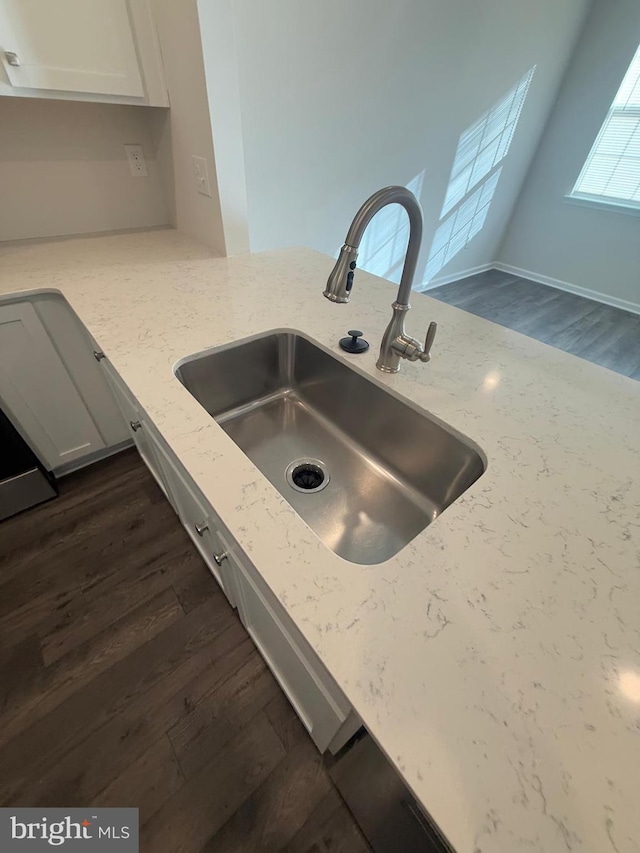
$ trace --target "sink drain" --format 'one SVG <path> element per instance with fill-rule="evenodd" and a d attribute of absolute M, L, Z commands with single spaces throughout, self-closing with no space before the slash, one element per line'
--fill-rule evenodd
<path fill-rule="evenodd" d="M 292 462 L 286 469 L 286 479 L 290 486 L 300 492 L 318 492 L 325 488 L 330 479 L 330 475 L 325 469 L 323 463 L 315 459 L 302 459 Z"/>

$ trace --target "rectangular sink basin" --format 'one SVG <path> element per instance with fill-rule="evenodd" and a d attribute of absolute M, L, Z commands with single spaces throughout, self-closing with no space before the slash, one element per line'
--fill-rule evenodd
<path fill-rule="evenodd" d="M 182 359 L 175 370 L 177 378 L 245 453 L 329 548 L 346 560 L 360 564 L 376 564 L 391 558 L 475 482 L 485 470 L 484 455 L 470 440 L 361 373 L 298 331 L 277 330 Z"/>

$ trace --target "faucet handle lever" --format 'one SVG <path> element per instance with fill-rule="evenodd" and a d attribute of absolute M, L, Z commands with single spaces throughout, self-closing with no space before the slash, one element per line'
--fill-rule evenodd
<path fill-rule="evenodd" d="M 437 331 L 437 323 L 433 320 L 429 326 L 425 340 L 424 349 L 420 356 L 420 360 L 427 363 L 430 359 L 430 353 Z"/>

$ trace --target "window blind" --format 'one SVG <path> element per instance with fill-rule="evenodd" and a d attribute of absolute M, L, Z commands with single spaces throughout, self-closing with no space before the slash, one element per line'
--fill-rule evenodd
<path fill-rule="evenodd" d="M 640 208 L 640 46 L 624 78 L 603 125 L 572 191 L 571 196 Z"/>

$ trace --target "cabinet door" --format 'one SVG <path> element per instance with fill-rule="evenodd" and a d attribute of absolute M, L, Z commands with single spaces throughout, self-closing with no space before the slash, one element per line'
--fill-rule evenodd
<path fill-rule="evenodd" d="M 348 718 L 351 710 L 346 698 L 339 694 L 338 688 L 311 650 L 301 643 L 289 619 L 274 599 L 266 592 L 234 553 L 229 552 L 225 562 L 230 561 L 238 599 L 238 610 L 244 625 L 287 696 L 320 751 L 324 752 L 332 743 Z"/>
<path fill-rule="evenodd" d="M 168 484 L 155 444 L 150 434 L 147 422 L 139 410 L 129 423 L 138 452 L 157 482 L 161 490 L 177 514 L 177 506 Z"/>
<path fill-rule="evenodd" d="M 31 304 L 25 302 L 0 306 L 0 397 L 20 430 L 47 467 L 53 470 L 95 451 L 102 449 L 105 445 L 90 414 Z"/>
<path fill-rule="evenodd" d="M 155 447 L 156 443 L 153 438 L 143 412 L 116 372 L 102 356 L 101 360 L 107 381 L 112 391 L 116 401 L 129 427 L 137 449 L 141 457 L 156 480 L 159 486 L 177 513 L 177 507 L 174 499 L 169 489 L 162 465 Z"/>
<path fill-rule="evenodd" d="M 5 71 L 13 86 L 39 89 L 141 97 L 145 94 L 138 61 L 127 0 L 20 0 L 0 0 L 0 47 L 2 51 Z"/>
<path fill-rule="evenodd" d="M 118 445 L 130 439 L 129 426 L 124 420 L 98 361 L 94 357 L 95 347 L 86 330 L 68 304 L 60 295 L 47 293 L 33 298 L 32 303 L 39 318 L 56 347 L 58 353 L 92 417 L 107 448 Z"/>

